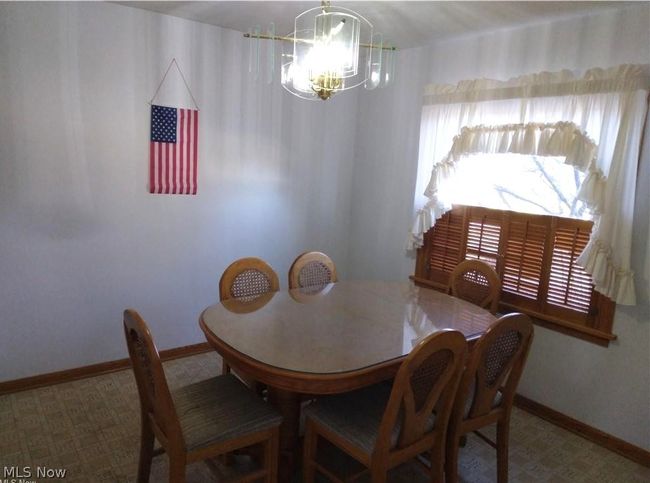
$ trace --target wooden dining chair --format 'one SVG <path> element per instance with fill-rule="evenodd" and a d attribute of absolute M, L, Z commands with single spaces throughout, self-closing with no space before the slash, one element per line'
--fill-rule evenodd
<path fill-rule="evenodd" d="M 322 398 L 306 408 L 306 430 L 304 446 L 303 479 L 305 483 L 313 483 L 317 471 L 337 482 L 343 481 L 318 459 L 319 438 L 323 438 L 342 450 L 370 470 L 372 483 L 386 482 L 388 470 L 426 451 L 431 451 L 435 464 L 430 468 L 431 481 L 443 482 L 445 440 L 447 425 L 466 355 L 467 345 L 464 336 L 458 331 L 444 330 L 431 335 L 419 343 L 402 363 L 392 386 L 385 384 L 379 384 L 349 393 Z"/>
<path fill-rule="evenodd" d="M 481 307 L 489 309 L 491 313 L 496 314 L 498 307 L 501 288 L 501 282 L 499 277 L 495 270 L 487 264 L 479 260 L 465 260 L 457 265 L 450 275 L 450 279 L 448 291 L 452 295 L 470 302 Z"/>
<path fill-rule="evenodd" d="M 329 256 L 320 252 L 313 251 L 311 252 L 306 252 L 298 256 L 291 265 L 288 275 L 289 289 L 320 286 L 337 281 L 337 275 L 335 265 Z"/>
<path fill-rule="evenodd" d="M 457 472 L 460 437 L 470 432 L 477 432 L 478 436 L 497 450 L 497 482 L 502 483 L 508 482 L 508 443 L 510 418 L 515 392 L 524 368 L 533 337 L 533 327 L 531 319 L 527 315 L 516 313 L 506 315 L 497 320 L 476 343 L 470 353 L 458 390 L 448 429 L 445 471 L 447 483 L 455 483 L 459 480 Z M 496 444 L 477 430 L 495 422 L 497 426 Z"/>
<path fill-rule="evenodd" d="M 262 294 L 279 290 L 279 280 L 275 272 L 270 265 L 260 258 L 254 257 L 248 257 L 237 260 L 227 267 L 220 279 L 219 286 L 220 300 L 226 300 L 232 298 L 245 298 L 256 297 Z"/>
<path fill-rule="evenodd" d="M 277 275 L 270 265 L 260 258 L 252 257 L 247 257 L 237 260 L 227 267 L 220 279 L 219 285 L 220 301 L 236 298 L 245 301 L 251 301 L 266 293 L 279 291 L 279 280 Z M 223 374 L 228 374 L 231 370 L 229 365 L 223 360 L 222 371 Z M 251 379 L 247 378 L 246 382 L 255 385 Z"/>
<path fill-rule="evenodd" d="M 146 323 L 135 310 L 127 309 L 124 313 L 124 330 L 129 353 L 138 389 L 141 409 L 141 433 L 138 483 L 148 482 L 154 450 L 154 439 L 157 438 L 169 459 L 169 483 L 185 483 L 185 468 L 187 464 L 225 454 L 237 449 L 258 445 L 263 446 L 262 467 L 238 481 L 262 479 L 267 482 L 277 482 L 277 470 L 280 416 L 232 375 L 223 375 L 185 386 L 173 391 L 169 389 L 159 355 Z"/>

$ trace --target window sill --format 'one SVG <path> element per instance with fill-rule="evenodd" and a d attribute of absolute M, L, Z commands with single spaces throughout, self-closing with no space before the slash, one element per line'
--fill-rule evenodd
<path fill-rule="evenodd" d="M 532 318 L 534 323 L 547 329 L 552 330 L 584 340 L 607 348 L 610 342 L 617 339 L 616 335 L 596 329 L 565 321 L 558 318 L 528 310 L 524 310 L 513 305 L 501 302 L 499 307 L 501 312 L 524 312 Z M 409 276 L 414 283 L 441 291 L 446 291 L 446 285 L 414 276 Z"/>
<path fill-rule="evenodd" d="M 415 284 L 429 287 L 439 291 L 446 292 L 447 286 L 444 284 L 425 279 L 413 275 L 409 275 L 409 279 L 413 281 Z"/>
<path fill-rule="evenodd" d="M 526 311 L 509 304 L 501 303 L 499 308 L 504 308 L 508 311 L 514 311 L 526 313 L 533 319 L 533 322 L 547 329 L 552 330 L 584 340 L 607 348 L 610 342 L 617 339 L 617 335 L 566 321 L 545 314 L 541 314 L 533 311 Z"/>

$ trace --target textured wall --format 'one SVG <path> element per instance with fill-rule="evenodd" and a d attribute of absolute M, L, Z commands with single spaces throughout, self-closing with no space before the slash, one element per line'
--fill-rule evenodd
<path fill-rule="evenodd" d="M 284 287 L 290 263 L 301 250 L 319 249 L 330 253 L 344 275 L 346 270 L 356 106 L 355 92 L 326 103 L 300 101 L 275 85 L 256 84 L 248 74 L 247 44 L 241 33 L 113 4 L 0 4 L 0 313 L 0 381 L 125 357 L 126 353 L 121 326 L 121 311 L 135 306 L 149 322 L 160 349 L 204 341 L 197 322 L 201 310 L 218 299 L 218 278 L 225 267 L 237 257 L 255 255 L 266 259 L 277 271 Z M 197 197 L 147 194 L 149 101 L 172 56 L 177 58 L 200 106 L 199 189 Z M 160 102 L 191 103 L 174 71 L 161 93 Z"/>

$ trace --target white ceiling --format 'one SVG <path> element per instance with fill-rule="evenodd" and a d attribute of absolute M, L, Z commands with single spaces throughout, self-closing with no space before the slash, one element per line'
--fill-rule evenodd
<path fill-rule="evenodd" d="M 586 15 L 599 10 L 625 7 L 635 2 L 584 1 L 574 2 L 567 1 L 549 2 L 527 1 L 506 2 L 500 1 L 339 1 L 333 1 L 332 5 L 339 5 L 355 10 L 373 23 L 375 32 L 382 32 L 387 40 L 402 48 L 424 45 L 430 41 L 464 35 L 474 32 L 491 30 L 579 15 Z M 117 3 L 245 32 L 251 27 L 259 25 L 265 30 L 269 22 L 274 21 L 278 35 L 292 32 L 294 17 L 301 12 L 319 5 L 320 1 L 247 1 L 179 2 L 136 1 Z"/>

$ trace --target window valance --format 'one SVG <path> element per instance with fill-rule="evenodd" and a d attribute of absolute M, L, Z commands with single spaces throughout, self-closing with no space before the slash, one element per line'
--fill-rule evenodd
<path fill-rule="evenodd" d="M 650 84 L 650 65 L 641 65 L 628 64 L 606 69 L 594 68 L 586 71 L 582 78 L 577 78 L 572 71 L 564 70 L 557 72 L 544 72 L 520 76 L 505 81 L 490 79 L 481 79 L 461 81 L 457 85 L 439 84 L 430 84 L 425 87 L 424 98 L 424 105 L 466 102 L 476 102 L 492 100 L 590 94 L 612 92 L 620 92 L 647 89 Z"/>

